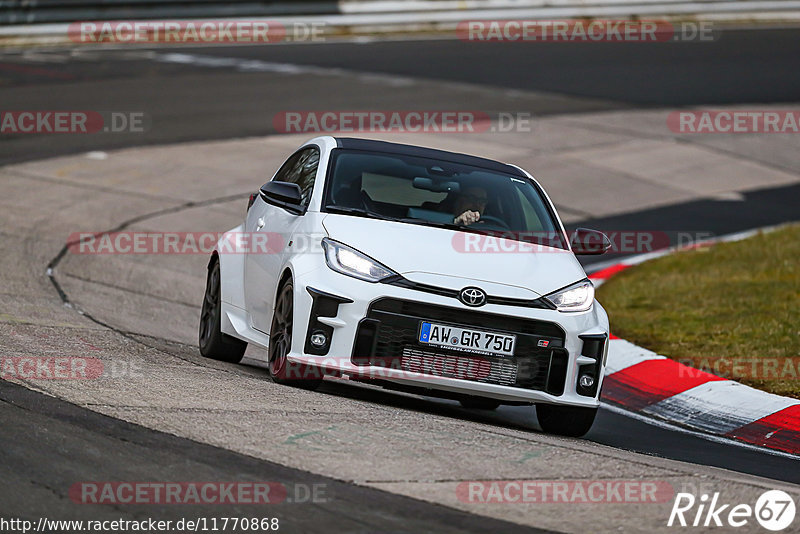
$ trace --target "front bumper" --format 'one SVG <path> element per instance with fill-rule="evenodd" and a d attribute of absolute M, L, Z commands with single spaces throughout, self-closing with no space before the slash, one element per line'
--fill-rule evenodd
<path fill-rule="evenodd" d="M 456 299 L 386 284 L 366 282 L 342 275 L 324 267 L 295 276 L 295 307 L 292 349 L 288 357 L 289 362 L 312 366 L 333 374 L 380 379 L 403 385 L 467 395 L 475 395 L 513 402 L 534 402 L 592 407 L 597 407 L 607 351 L 608 321 L 606 313 L 597 302 L 586 312 L 564 313 L 553 310 L 490 304 L 477 309 L 467 307 Z M 483 357 L 420 346 L 415 343 L 416 326 L 422 319 L 495 331 L 514 332 L 518 340 L 514 358 Z M 321 349 L 310 345 L 309 335 L 322 330 L 330 342 Z M 595 382 L 591 388 L 582 388 L 578 383 L 580 374 L 590 374 Z M 453 361 L 469 361 L 462 372 L 453 372 Z M 547 340 L 547 347 L 539 346 L 539 340 Z M 423 361 L 434 362 L 433 367 L 422 365 Z M 440 372 L 443 367 L 451 372 Z"/>

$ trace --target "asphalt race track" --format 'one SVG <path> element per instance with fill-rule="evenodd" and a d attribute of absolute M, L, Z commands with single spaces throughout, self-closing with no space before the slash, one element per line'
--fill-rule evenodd
<path fill-rule="evenodd" d="M 9 137 L 0 147 L 0 163 L 33 159 L 82 150 L 273 134 L 272 116 L 286 110 L 342 109 L 348 105 L 360 109 L 406 109 L 414 105 L 430 109 L 457 104 L 487 111 L 523 111 L 541 115 L 650 106 L 677 107 L 759 102 L 793 102 L 800 93 L 800 76 L 795 64 L 800 47 L 797 29 L 763 31 L 725 31 L 713 42 L 661 43 L 594 43 L 588 47 L 578 43 L 548 43 L 533 47 L 512 43 L 476 44 L 450 40 L 296 45 L 178 48 L 171 46 L 159 49 L 155 61 L 145 50 L 123 47 L 115 52 L 86 47 L 72 51 L 7 53 L 0 64 L 0 80 L 4 105 L 11 109 L 38 109 L 57 102 L 63 109 L 146 110 L 156 127 L 142 135 L 100 134 L 86 138 L 65 136 L 45 146 L 34 137 Z M 403 76 L 476 85 L 476 91 L 445 91 L 416 86 L 413 95 L 401 94 Z M 386 91 L 356 91 L 360 79 L 347 71 L 383 74 L 401 79 L 385 79 Z M 163 57 L 169 53 L 239 59 L 239 64 L 189 62 Z M 278 67 L 282 64 L 323 67 L 291 77 Z M 263 70 L 240 64 L 254 59 L 276 64 Z M 350 83 L 340 88 L 329 83 L 345 76 Z M 519 97 L 515 91 L 537 94 L 535 98 Z"/>
<path fill-rule="evenodd" d="M 166 480 L 281 480 L 289 487 L 325 487 L 325 503 L 304 503 L 305 493 L 290 491 L 301 499 L 276 505 L 274 511 L 282 520 L 281 527 L 291 532 L 313 531 L 323 524 L 334 522 L 344 531 L 370 531 L 417 532 L 429 530 L 440 532 L 531 531 L 531 529 L 442 507 L 431 506 L 419 501 L 314 475 L 140 427 L 62 402 L 3 381 L 0 385 L 4 426 L 2 440 L 5 484 L 19 487 L 18 500 L 8 496 L 4 499 L 4 515 L 39 515 L 45 502 L 49 514 L 68 513 L 69 502 L 56 502 L 44 494 L 50 485 L 71 484 L 72 477 L 81 477 L 90 472 L 95 479 L 109 480 L 119 476 L 119 466 L 124 465 L 131 479 L 150 480 L 156 472 Z M 203 515 L 202 506 L 177 509 L 166 505 L 151 505 L 146 511 L 148 516 L 176 520 L 182 517 Z M 221 516 L 247 515 L 247 506 L 230 505 L 217 508 Z M 135 519 L 139 514 L 110 510 L 105 517 Z M 70 468 L 55 475 L 47 465 L 61 461 Z M 285 507 L 300 507 L 293 513 L 286 513 Z"/>
<path fill-rule="evenodd" d="M 287 532 L 318 531 L 335 524 L 335 531 L 448 532 L 558 531 L 557 511 L 549 510 L 536 531 L 514 512 L 470 508 L 441 498 L 437 485 L 482 478 L 490 471 L 477 470 L 451 477 L 434 462 L 452 442 L 456 465 L 463 454 L 467 464 L 502 447 L 520 447 L 519 477 L 533 477 L 529 459 L 550 458 L 552 479 L 565 472 L 584 477 L 593 457 L 604 459 L 598 478 L 652 477 L 690 485 L 702 480 L 752 483 L 766 489 L 800 483 L 799 460 L 652 425 L 605 408 L 584 440 L 567 440 L 540 434 L 532 408 L 504 406 L 492 413 L 466 411 L 449 402 L 327 382 L 316 395 L 272 385 L 262 368 L 208 362 L 187 341 L 197 335 L 184 329 L 199 312 L 203 258 L 153 266 L 141 280 L 124 262 L 65 259 L 60 253 L 67 224 L 79 230 L 108 230 L 126 224 L 139 229 L 157 221 L 205 220 L 222 226 L 241 216 L 246 192 L 259 186 L 296 141 L 258 162 L 229 158 L 237 176 L 198 176 L 197 182 L 177 183 L 164 195 L 106 174 L 99 183 L 60 180 L 58 170 L 17 167 L 7 175 L 3 235 L 23 250 L 7 254 L 0 324 L 7 351 L 23 356 L 27 344 L 79 354 L 88 346 L 165 373 L 121 386 L 131 405 L 117 405 L 99 389 L 69 403 L 39 392 L 39 387 L 0 381 L 1 471 L 5 483 L 0 493 L 0 515 L 35 518 L 47 509 L 53 517 L 157 517 L 163 519 L 209 515 L 199 507 L 75 507 L 66 492 L 76 480 L 281 480 L 287 487 L 324 485 L 328 500 L 279 504 L 267 511 L 280 517 Z M 789 106 L 800 99 L 800 30 L 726 31 L 713 43 L 486 45 L 440 40 L 194 48 L 57 49 L 8 51 L 0 57 L 0 100 L 4 109 L 75 109 L 145 111 L 149 126 L 145 133 L 74 135 L 3 134 L 0 138 L 0 165 L 17 165 L 55 157 L 136 147 L 159 151 L 160 145 L 229 140 L 276 135 L 272 117 L 286 110 L 361 109 L 470 109 L 532 113 L 534 117 L 564 117 L 577 114 L 758 103 Z M 673 233 L 700 229 L 718 235 L 797 220 L 800 187 L 797 183 L 749 190 L 736 199 L 706 197 L 598 216 L 569 211 L 568 225 L 620 230 L 654 228 Z M 753 150 L 749 157 L 779 172 L 800 174 L 796 159 Z M 242 405 L 231 411 L 216 397 L 208 413 L 194 410 L 215 386 Z M 183 284 L 177 272 L 190 281 L 171 301 L 146 300 L 152 287 Z M 657 529 L 667 518 L 655 512 L 629 531 Z M 216 516 L 251 514 L 245 506 L 218 507 Z M 285 451 L 306 438 L 304 432 L 319 433 L 301 452 Z M 136 292 L 117 292 L 116 277 L 134 283 Z M 45 273 L 47 267 L 65 267 L 54 285 Z M 577 513 L 575 525 L 591 525 L 591 513 Z M 161 416 L 158 411 L 183 413 L 183 422 Z M 516 464 L 492 476 L 511 478 Z M 393 456 L 382 448 L 405 443 Z M 352 445 L 362 456 L 343 454 Z M 275 403 L 260 415 L 263 401 Z M 155 303 L 164 310 L 141 310 Z M 408 434 L 419 423 L 419 437 Z M 387 461 L 385 480 L 379 461 Z"/>

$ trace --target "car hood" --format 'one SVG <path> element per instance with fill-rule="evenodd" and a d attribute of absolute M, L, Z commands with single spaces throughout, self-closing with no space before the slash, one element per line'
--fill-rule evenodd
<path fill-rule="evenodd" d="M 453 289 L 459 289 L 478 282 L 489 294 L 521 298 L 538 298 L 586 277 L 584 270 L 571 251 L 554 248 L 524 244 L 511 240 L 412 224 L 335 214 L 329 214 L 321 221 L 329 237 L 357 249 L 411 280 Z"/>

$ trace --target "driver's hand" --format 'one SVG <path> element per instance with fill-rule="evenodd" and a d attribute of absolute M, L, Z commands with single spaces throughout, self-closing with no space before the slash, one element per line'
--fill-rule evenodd
<path fill-rule="evenodd" d="M 480 212 L 468 210 L 458 216 L 454 220 L 454 224 L 464 225 L 468 225 L 472 224 L 476 222 L 480 219 Z"/>

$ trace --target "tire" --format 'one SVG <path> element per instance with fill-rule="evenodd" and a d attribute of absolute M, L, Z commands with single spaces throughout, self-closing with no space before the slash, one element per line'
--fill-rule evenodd
<path fill-rule="evenodd" d="M 216 260 L 208 272 L 206 288 L 202 307 L 199 330 L 199 346 L 200 352 L 204 357 L 232 363 L 240 363 L 247 347 L 247 343 L 221 332 L 221 284 L 219 260 Z"/>
<path fill-rule="evenodd" d="M 269 363 L 268 368 L 274 382 L 310 390 L 315 390 L 322 382 L 321 373 L 318 369 L 303 365 L 292 364 L 287 361 L 287 355 L 291 350 L 293 322 L 293 284 L 291 280 L 287 280 L 280 288 L 277 295 L 270 333 L 270 338 L 268 350 L 269 356 Z"/>
<path fill-rule="evenodd" d="M 597 413 L 598 408 L 591 408 L 551 405 L 550 404 L 536 404 L 537 419 L 543 431 L 548 433 L 571 437 L 583 437 L 591 428 Z"/>
<path fill-rule="evenodd" d="M 501 402 L 492 399 L 479 397 L 466 397 L 459 400 L 461 406 L 468 409 L 487 410 L 496 410 L 501 404 Z"/>

